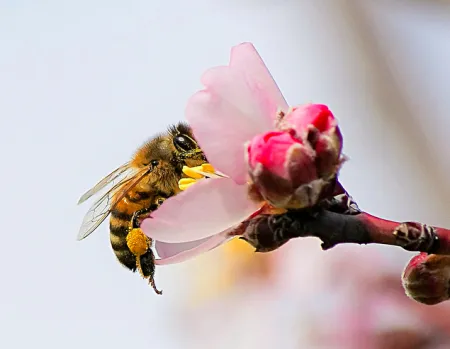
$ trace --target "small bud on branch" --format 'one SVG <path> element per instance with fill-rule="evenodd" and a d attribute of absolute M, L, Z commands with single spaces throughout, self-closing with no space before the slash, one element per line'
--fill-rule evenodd
<path fill-rule="evenodd" d="M 289 210 L 282 214 L 265 214 L 259 215 L 247 222 L 246 230 L 242 238 L 255 247 L 257 252 L 268 252 L 277 249 L 293 238 L 304 237 L 316 237 L 322 240 L 322 249 L 327 250 L 339 244 L 345 243 L 368 244 L 381 244 L 401 247 L 408 251 L 417 251 L 422 253 L 413 258 L 406 267 L 402 275 L 402 283 L 407 295 L 418 302 L 429 305 L 437 304 L 450 298 L 450 230 L 415 222 L 397 222 L 383 219 L 361 211 L 353 200 L 343 189 L 338 182 L 336 192 L 345 192 L 330 199 L 324 200 L 314 207 L 296 210 Z"/>

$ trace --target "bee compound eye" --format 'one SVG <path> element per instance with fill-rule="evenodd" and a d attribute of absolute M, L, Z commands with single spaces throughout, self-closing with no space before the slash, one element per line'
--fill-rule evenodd
<path fill-rule="evenodd" d="M 159 165 L 159 161 L 157 160 L 152 160 L 151 163 L 152 166 L 155 167 Z"/>
<path fill-rule="evenodd" d="M 163 198 L 159 198 L 157 201 L 158 205 L 161 205 L 165 200 Z"/>
<path fill-rule="evenodd" d="M 196 148 L 196 145 L 194 141 L 187 136 L 183 135 L 179 135 L 175 137 L 173 141 L 176 147 L 181 150 L 183 151 L 187 151 L 192 150 Z"/>

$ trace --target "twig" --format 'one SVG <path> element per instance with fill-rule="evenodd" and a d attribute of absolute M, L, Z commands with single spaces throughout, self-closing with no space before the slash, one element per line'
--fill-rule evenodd
<path fill-rule="evenodd" d="M 382 219 L 360 211 L 357 206 L 348 194 L 344 194 L 323 202 L 317 207 L 300 210 L 291 210 L 284 214 L 272 215 L 261 215 L 254 218 L 250 221 L 242 238 L 254 246 L 258 252 L 267 252 L 278 248 L 292 238 L 314 236 L 322 240 L 322 248 L 326 250 L 343 243 L 372 244 L 382 244 L 403 247 L 405 250 L 450 255 L 450 230 L 415 222 L 398 222 Z"/>

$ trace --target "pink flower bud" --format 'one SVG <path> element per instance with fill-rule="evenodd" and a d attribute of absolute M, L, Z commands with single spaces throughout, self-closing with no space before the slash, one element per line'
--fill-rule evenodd
<path fill-rule="evenodd" d="M 308 130 L 309 126 L 313 126 L 321 133 L 326 132 L 337 126 L 337 122 L 334 116 L 326 105 L 318 104 L 308 104 L 300 106 L 293 107 L 289 113 L 283 118 L 283 121 L 295 130 L 299 134 L 304 131 Z"/>
<path fill-rule="evenodd" d="M 450 256 L 429 254 L 423 252 L 412 258 L 406 267 L 402 275 L 403 286 L 407 295 L 411 298 L 421 303 L 429 305 L 434 305 L 449 299 L 450 263 Z"/>
<path fill-rule="evenodd" d="M 273 131 L 254 137 L 248 149 L 250 167 L 255 168 L 258 163 L 262 164 L 265 168 L 280 177 L 289 180 L 290 178 L 286 162 L 290 159 L 290 154 L 298 148 L 302 149 L 302 141 L 293 137 L 289 132 Z"/>
<path fill-rule="evenodd" d="M 283 129 L 291 129 L 295 130 L 296 136 L 310 143 L 312 147 L 316 152 L 316 164 L 319 177 L 329 177 L 335 175 L 340 159 L 342 148 L 342 136 L 338 127 L 336 119 L 327 106 L 320 104 L 308 104 L 295 107 L 281 120 L 280 125 Z"/>
<path fill-rule="evenodd" d="M 314 205 L 329 186 L 329 182 L 334 179 L 341 164 L 342 137 L 337 126 L 337 122 L 333 115 L 325 105 L 309 104 L 293 108 L 287 115 L 281 114 L 277 130 L 258 135 L 252 139 L 247 150 L 250 177 L 253 181 L 250 189 L 251 197 L 259 199 L 264 199 L 276 207 L 291 208 L 300 208 Z"/>

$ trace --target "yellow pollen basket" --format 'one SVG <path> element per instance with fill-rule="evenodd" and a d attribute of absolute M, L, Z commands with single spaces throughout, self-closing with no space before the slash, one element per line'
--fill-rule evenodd
<path fill-rule="evenodd" d="M 210 163 L 206 163 L 199 166 L 193 167 L 183 166 L 182 172 L 189 178 L 182 178 L 178 183 L 180 190 L 186 190 L 190 186 L 200 180 L 204 178 L 209 175 L 207 174 L 215 175 L 215 169 Z"/>
<path fill-rule="evenodd" d="M 147 252 L 149 245 L 149 241 L 148 237 L 144 234 L 140 228 L 133 228 L 135 229 L 131 229 L 126 238 L 127 245 L 131 252 L 136 256 L 141 256 Z"/>

